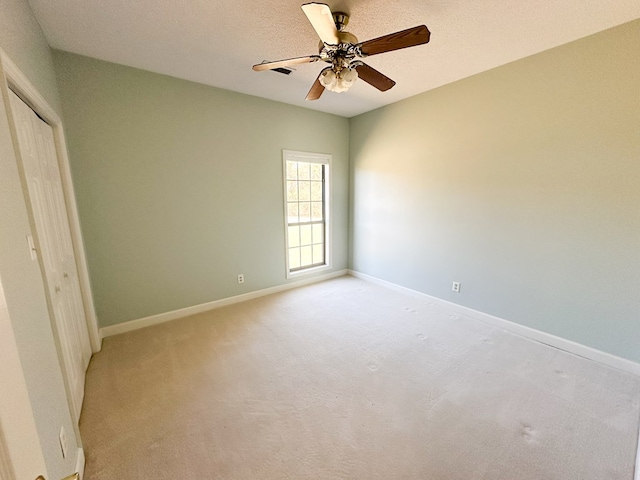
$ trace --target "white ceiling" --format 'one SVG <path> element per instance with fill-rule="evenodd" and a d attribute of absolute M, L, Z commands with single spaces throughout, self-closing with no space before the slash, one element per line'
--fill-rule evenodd
<path fill-rule="evenodd" d="M 317 102 L 305 102 L 304 97 L 321 69 L 325 66 L 323 62 L 301 65 L 289 77 L 271 71 L 253 72 L 251 66 L 262 61 L 317 54 L 318 38 L 300 7 L 304 0 L 28 0 L 50 44 L 54 48 L 235 91 L 344 116 L 350 117 L 635 19 L 640 17 L 640 0 L 327 0 L 332 11 L 343 11 L 351 15 L 347 29 L 362 41 L 425 23 L 433 34 L 429 44 L 369 57 L 366 62 L 398 82 L 395 87 L 384 93 L 359 80 L 349 92 L 340 94 L 326 91 Z"/>

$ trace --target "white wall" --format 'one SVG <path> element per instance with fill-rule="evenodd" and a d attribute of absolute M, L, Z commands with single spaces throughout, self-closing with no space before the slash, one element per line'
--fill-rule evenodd
<path fill-rule="evenodd" d="M 640 20 L 568 44 L 351 119 L 352 210 L 351 241 L 352 269 L 635 361 L 640 361 L 640 92 Z M 451 293 L 453 280 L 463 283 L 460 294 Z"/>
<path fill-rule="evenodd" d="M 31 232 L 28 216 L 4 106 L 5 98 L 0 98 L 0 276 L 23 368 L 28 391 L 47 468 L 51 478 L 61 478 L 74 472 L 76 440 L 66 398 L 64 386 L 47 307 L 43 283 L 38 263 L 31 260 L 26 238 Z M 50 51 L 26 1 L 20 0 L 3 0 L 0 4 L 0 46 L 28 77 L 54 109 L 59 109 L 59 100 Z M 66 460 L 61 457 L 58 434 L 63 424 L 66 430 L 71 451 Z"/>

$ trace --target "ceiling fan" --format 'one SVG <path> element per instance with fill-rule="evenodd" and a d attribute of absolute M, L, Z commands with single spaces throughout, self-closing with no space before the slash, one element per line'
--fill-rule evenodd
<path fill-rule="evenodd" d="M 340 93 L 348 90 L 358 77 L 381 91 L 387 91 L 395 85 L 394 81 L 360 60 L 368 56 L 428 43 L 430 38 L 430 32 L 424 24 L 360 43 L 354 35 L 344 30 L 349 20 L 349 16 L 341 12 L 332 13 L 328 5 L 320 3 L 306 3 L 301 7 L 320 38 L 319 54 L 257 64 L 252 67 L 254 71 L 272 70 L 298 64 L 312 63 L 321 60 L 332 65 L 322 70 L 306 96 L 306 100 L 318 100 L 325 89 Z"/>

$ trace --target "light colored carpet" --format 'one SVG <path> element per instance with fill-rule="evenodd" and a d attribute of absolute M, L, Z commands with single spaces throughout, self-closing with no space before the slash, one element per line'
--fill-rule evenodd
<path fill-rule="evenodd" d="M 640 410 L 640 382 L 639 378 L 511 334 L 397 292 L 350 277 L 340 278 L 105 339 L 102 351 L 94 357 L 89 367 L 81 431 L 87 457 L 86 480 L 152 479 L 218 479 L 271 480 L 294 479 L 565 480 L 633 479 Z"/>

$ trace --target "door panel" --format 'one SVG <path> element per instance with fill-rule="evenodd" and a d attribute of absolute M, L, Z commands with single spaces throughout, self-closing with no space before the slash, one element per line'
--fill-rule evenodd
<path fill-rule="evenodd" d="M 80 348 L 77 350 L 85 371 L 91 357 L 91 350 L 88 331 L 82 301 L 81 293 L 72 241 L 64 196 L 62 189 L 62 180 L 60 174 L 55 147 L 55 141 L 51 127 L 34 115 L 32 119 L 36 133 L 36 137 L 40 140 L 37 145 L 41 148 L 39 157 L 43 158 L 48 188 L 51 198 L 51 208 L 50 213 L 55 220 L 53 223 L 56 230 L 59 249 L 57 253 L 60 260 L 62 289 L 66 294 L 65 298 L 68 305 L 69 314 L 75 319 L 82 319 L 72 323 Z"/>
<path fill-rule="evenodd" d="M 85 373 L 91 356 L 91 348 L 78 277 L 77 270 L 59 169 L 52 128 L 38 117 L 21 99 L 11 92 L 11 104 L 16 123 L 20 150 L 36 231 L 45 280 L 59 342 L 61 359 L 68 384 L 74 418 L 78 422 L 84 394 Z"/>

